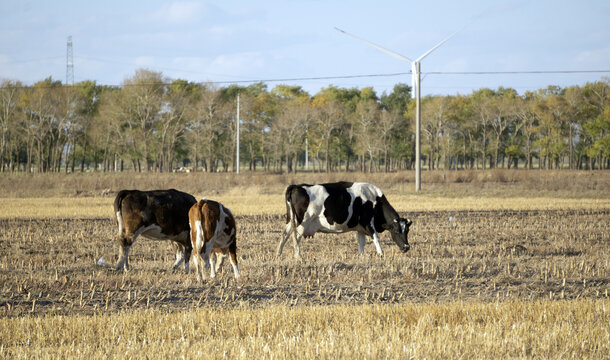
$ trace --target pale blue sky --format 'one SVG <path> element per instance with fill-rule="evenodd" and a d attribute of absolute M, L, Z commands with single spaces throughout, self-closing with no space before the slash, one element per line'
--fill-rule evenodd
<path fill-rule="evenodd" d="M 63 82 L 66 78 L 66 42 L 69 35 L 73 37 L 74 81 L 94 80 L 101 84 L 119 85 L 140 67 L 160 71 L 169 78 L 193 81 L 231 81 L 344 76 L 410 72 L 409 65 L 338 32 L 335 26 L 413 59 L 418 57 L 449 35 L 461 29 L 458 34 L 422 61 L 422 72 L 539 71 L 610 70 L 610 0 L 494 1 L 473 0 L 451 1 L 432 0 L 422 1 L 316 1 L 158 1 L 54 1 L 0 0 L 0 79 L 18 80 L 30 84 L 50 76 Z M 579 73 L 572 74 L 476 75 L 425 74 L 421 94 L 469 94 L 476 88 L 514 87 L 519 93 L 552 85 L 565 86 L 578 85 L 608 77 L 610 73 Z M 301 86 L 312 95 L 330 84 L 347 88 L 373 86 L 379 95 L 400 82 L 411 84 L 411 76 L 406 74 L 401 76 L 318 80 L 288 80 L 280 83 Z M 268 82 L 269 90 L 279 83 Z"/>

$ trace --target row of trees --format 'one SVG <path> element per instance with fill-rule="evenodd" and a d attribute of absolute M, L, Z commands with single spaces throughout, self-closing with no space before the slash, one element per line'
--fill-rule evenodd
<path fill-rule="evenodd" d="M 162 73 L 141 69 L 119 87 L 102 86 L 88 80 L 69 87 L 49 78 L 30 86 L 11 81 L 3 81 L 0 90 L 0 171 L 53 172 L 92 169 L 103 171 L 172 171 L 179 167 L 189 167 L 196 171 L 230 171 L 235 167 L 236 141 L 236 97 L 240 99 L 240 157 L 250 170 L 295 171 L 304 164 L 306 153 L 313 171 L 388 171 L 414 168 L 414 103 L 409 85 L 397 84 L 391 93 L 378 96 L 372 88 L 347 89 L 328 86 L 312 96 L 297 86 L 279 85 L 269 91 L 264 83 L 256 83 L 246 87 L 236 86 L 220 87 L 164 78 Z M 504 167 L 593 169 L 610 167 L 610 104 L 608 100 L 609 79 L 567 88 L 551 87 L 519 96 L 514 89 L 480 89 L 468 95 L 448 96 L 430 96 L 422 99 L 422 152 L 425 169 L 491 168 Z"/>

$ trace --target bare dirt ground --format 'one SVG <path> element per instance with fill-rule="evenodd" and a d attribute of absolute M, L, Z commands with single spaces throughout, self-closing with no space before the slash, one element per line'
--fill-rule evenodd
<path fill-rule="evenodd" d="M 286 244 L 283 255 L 277 258 L 275 253 L 284 223 L 283 217 L 276 215 L 238 216 L 238 253 L 242 278 L 236 281 L 227 260 L 219 277 L 198 284 L 194 274 L 171 270 L 173 255 L 170 243 L 139 239 L 132 248 L 130 259 L 132 268 L 128 273 L 114 270 L 119 249 L 114 239 L 116 228 L 112 219 L 0 219 L 0 316 L 109 313 L 150 308 L 173 310 L 213 305 L 220 308 L 277 304 L 300 305 L 477 301 L 481 302 L 543 299 L 607 298 L 610 287 L 610 209 L 595 210 L 501 211 L 444 211 L 407 214 L 414 221 L 409 238 L 413 250 L 401 254 L 385 232 L 382 236 L 383 258 L 375 255 L 372 242 L 367 243 L 364 255 L 359 255 L 355 234 L 332 235 L 318 234 L 312 239 L 304 239 L 301 245 L 303 261 L 294 260 L 291 240 Z"/>

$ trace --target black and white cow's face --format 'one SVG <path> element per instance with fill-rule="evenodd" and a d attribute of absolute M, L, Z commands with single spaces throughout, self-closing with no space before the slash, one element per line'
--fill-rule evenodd
<path fill-rule="evenodd" d="M 387 225 L 387 229 L 390 233 L 393 240 L 397 245 L 403 253 L 408 251 L 410 248 L 408 241 L 408 236 L 409 228 L 412 223 L 410 219 L 399 218 L 394 220 L 391 224 Z"/>

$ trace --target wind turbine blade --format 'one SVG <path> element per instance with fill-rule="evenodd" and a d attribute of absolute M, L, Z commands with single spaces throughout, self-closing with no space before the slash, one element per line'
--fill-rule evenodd
<path fill-rule="evenodd" d="M 463 27 L 449 36 L 432 48 L 415 60 L 415 61 L 419 62 L 435 50 L 453 37 L 463 30 L 466 27 Z"/>
<path fill-rule="evenodd" d="M 336 30 L 342 33 L 358 40 L 383 52 L 387 54 L 400 60 L 405 61 L 411 63 L 414 61 L 404 56 L 384 48 L 359 37 L 344 31 L 336 27 L 335 28 Z"/>

